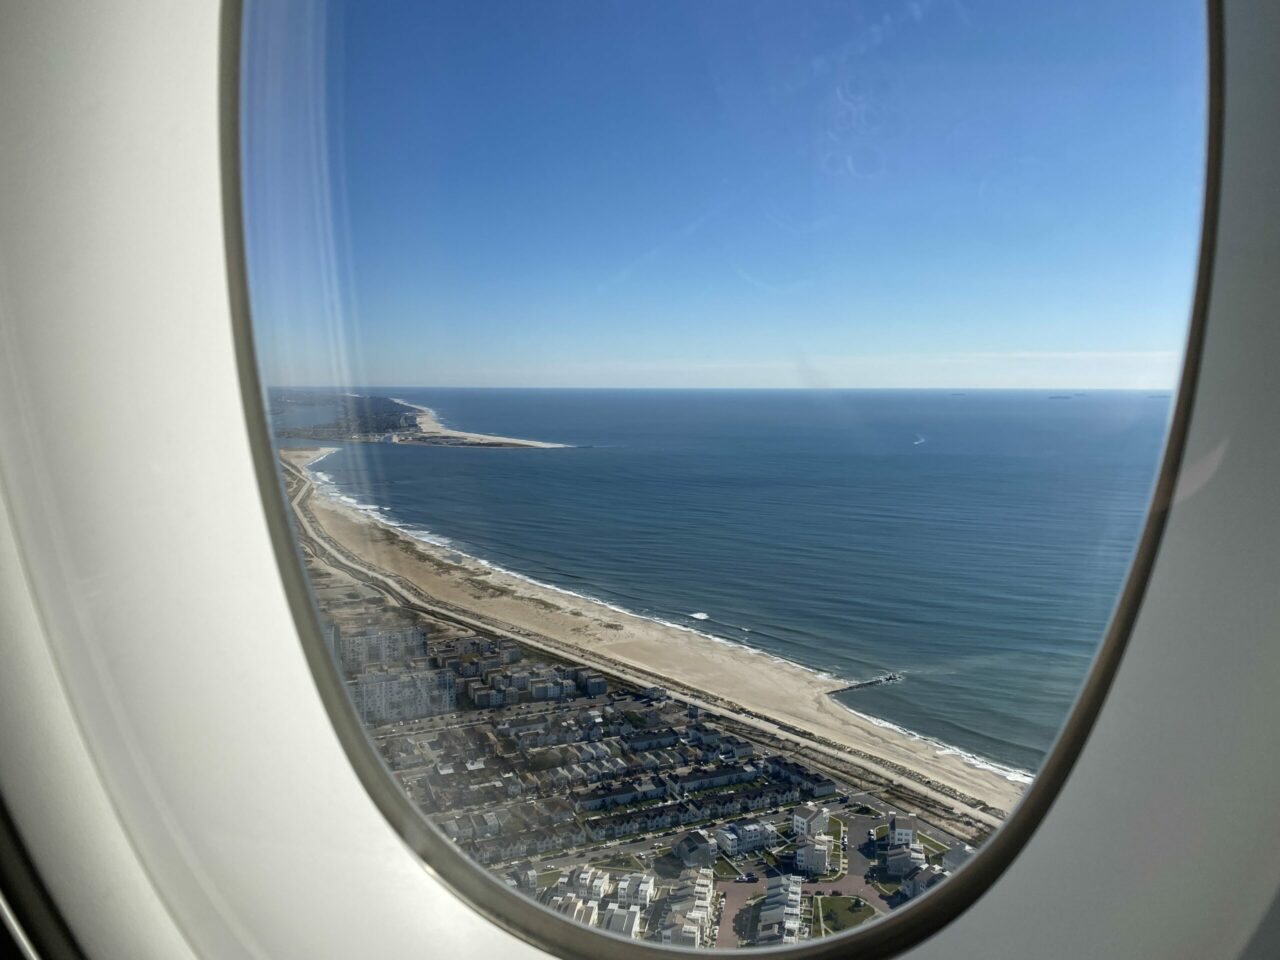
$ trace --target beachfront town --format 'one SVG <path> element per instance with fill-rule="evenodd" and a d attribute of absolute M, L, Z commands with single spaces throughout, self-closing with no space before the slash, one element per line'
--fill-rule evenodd
<path fill-rule="evenodd" d="M 390 603 L 380 590 L 308 555 L 308 568 L 329 642 L 355 708 L 392 774 L 413 803 L 447 836 L 510 888 L 573 920 L 625 937 L 700 949 L 798 942 L 846 930 L 897 909 L 955 870 L 973 851 L 964 842 L 855 784 L 753 741 L 747 728 L 683 702 L 660 687 L 641 688 L 526 645 Z"/>

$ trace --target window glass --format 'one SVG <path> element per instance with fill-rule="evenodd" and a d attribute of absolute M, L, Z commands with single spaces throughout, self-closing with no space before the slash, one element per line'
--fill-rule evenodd
<path fill-rule="evenodd" d="M 1049 753 L 1105 631 L 1146 517 L 1182 360 L 1199 240 L 1205 129 L 1204 13 L 1196 2 L 564 2 L 248 4 L 243 85 L 245 213 L 255 336 L 283 481 L 322 628 L 355 710 L 392 778 L 426 819 L 518 894 L 615 936 L 704 948 L 794 943 L 847 931 L 907 906 L 959 869 L 1013 809 Z"/>

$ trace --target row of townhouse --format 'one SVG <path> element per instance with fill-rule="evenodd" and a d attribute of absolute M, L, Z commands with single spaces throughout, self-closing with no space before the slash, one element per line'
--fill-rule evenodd
<path fill-rule="evenodd" d="M 694 813 L 693 820 L 705 820 L 720 819 L 739 815 L 746 812 L 743 799 L 735 794 L 714 794 L 699 797 L 689 801 L 689 806 Z"/>
<path fill-rule="evenodd" d="M 755 752 L 755 748 L 750 742 L 736 736 L 728 735 L 723 738 L 719 747 L 719 755 L 726 760 L 736 760 L 747 759 L 753 756 Z"/>
<path fill-rule="evenodd" d="M 600 900 L 613 891 L 614 885 L 611 875 L 607 871 L 588 865 L 579 865 L 571 870 L 564 878 L 566 885 L 581 898 Z"/>
<path fill-rule="evenodd" d="M 644 935 L 643 918 L 642 908 L 636 905 L 626 906 L 619 904 L 610 904 L 605 910 L 600 919 L 601 928 L 615 935 L 633 939 L 638 939 Z"/>
<path fill-rule="evenodd" d="M 832 779 L 798 762 L 776 755 L 765 758 L 764 763 L 771 777 L 796 784 L 809 796 L 816 797 L 828 796 L 835 793 L 837 788 L 835 783 Z"/>
<path fill-rule="evenodd" d="M 756 820 L 748 820 L 727 824 L 715 829 L 714 834 L 721 852 L 728 856 L 732 857 L 775 846 L 780 842 L 778 830 L 771 822 Z"/>
<path fill-rule="evenodd" d="M 655 878 L 648 873 L 634 872 L 621 877 L 617 882 L 615 890 L 615 895 L 618 905 L 625 907 L 637 906 L 643 909 L 647 909 L 651 903 L 655 894 L 656 884 Z"/>
<path fill-rule="evenodd" d="M 661 798 L 667 794 L 666 785 L 649 777 L 649 779 L 625 781 L 575 793 L 570 799 L 577 812 L 594 812 Z"/>
<path fill-rule="evenodd" d="M 588 821 L 587 827 L 590 833 L 596 823 L 595 832 L 602 839 L 610 839 L 638 833 L 677 827 L 690 823 L 734 817 L 747 813 L 757 812 L 799 800 L 799 789 L 793 785 L 779 785 L 771 784 L 749 791 L 708 795 L 684 801 L 680 801 Z"/>
<path fill-rule="evenodd" d="M 784 804 L 793 804 L 800 799 L 800 788 L 793 783 L 764 783 L 764 785 L 746 790 L 737 790 L 731 795 L 739 805 L 739 813 L 755 813 Z"/>
<path fill-rule="evenodd" d="M 685 760 L 675 751 L 651 751 L 634 755 L 615 756 L 605 749 L 597 752 L 605 754 L 598 759 L 578 760 L 579 750 L 600 744 L 578 744 L 571 747 L 551 747 L 527 754 L 520 766 L 538 768 L 531 774 L 538 782 L 538 789 L 543 792 L 562 792 L 566 789 L 611 781 L 625 781 L 652 776 L 682 765 Z"/>
<path fill-rule="evenodd" d="M 673 768 L 684 764 L 688 755 L 681 749 L 655 749 L 628 754 L 625 758 L 627 762 L 628 772 L 637 771 L 643 773 L 651 773 Z"/>
<path fill-rule="evenodd" d="M 688 725 L 685 729 L 685 737 L 691 743 L 710 748 L 718 748 L 724 735 L 722 731 L 703 722 L 697 722 Z"/>
<path fill-rule="evenodd" d="M 548 908 L 569 918 L 581 924 L 594 927 L 601 918 L 599 901 L 584 901 L 575 894 L 571 893 L 557 893 L 547 900 L 546 904 Z"/>
<path fill-rule="evenodd" d="M 626 938 L 636 939 L 642 936 L 644 931 L 644 913 L 639 906 L 626 906 L 619 903 L 594 899 L 585 899 L 576 892 L 556 886 L 538 898 L 547 908 L 587 925 L 597 925 L 605 931 Z"/>
<path fill-rule="evenodd" d="M 595 818 L 585 822 L 584 827 L 590 839 L 596 843 L 637 834 L 671 829 L 684 823 L 692 822 L 698 815 L 683 804 L 673 803 L 620 814 Z"/>
<path fill-rule="evenodd" d="M 567 717 L 540 717 L 537 722 L 510 729 L 508 735 L 516 750 L 527 751 L 542 747 L 603 740 L 609 736 L 609 729 L 601 723 L 584 722 L 573 716 Z M 497 731 L 500 737 L 503 733 L 503 729 L 500 725 Z"/>
<path fill-rule="evenodd" d="M 612 759 L 621 752 L 621 744 L 619 738 L 608 738 L 597 741 L 566 745 L 560 752 L 575 762 L 588 762 L 594 760 L 607 760 Z"/>
<path fill-rule="evenodd" d="M 447 836 L 456 841 L 479 840 L 499 835 L 512 836 L 531 833 L 572 821 L 572 815 L 558 820 L 542 804 L 535 802 L 523 802 L 510 807 L 472 813 L 453 813 L 437 820 L 439 827 Z"/>
<path fill-rule="evenodd" d="M 456 815 L 442 820 L 439 824 L 441 830 L 452 840 L 457 841 L 492 837 L 504 832 L 506 826 L 512 815 L 510 811 L 498 810 Z"/>
<path fill-rule="evenodd" d="M 638 730 L 625 738 L 629 750 L 635 752 L 660 748 L 674 747 L 679 742 L 680 738 L 675 729 L 669 726 L 653 729 Z"/>
<path fill-rule="evenodd" d="M 564 889 L 557 885 L 540 899 L 549 908 L 583 924 L 597 926 L 613 934 L 635 940 L 644 934 L 644 912 L 639 905 L 630 905 L 584 897 L 574 890 Z"/>
<path fill-rule="evenodd" d="M 685 796 L 693 792 L 748 782 L 759 779 L 764 771 L 754 763 L 748 763 L 696 768 L 684 774 L 668 774 L 664 779 L 670 794 L 676 797 Z"/>
<path fill-rule="evenodd" d="M 568 849 L 586 844 L 588 837 L 580 825 L 570 823 L 523 833 L 512 833 L 473 841 L 470 852 L 473 858 L 484 864 L 500 863 L 538 854 Z"/>
<path fill-rule="evenodd" d="M 794 943 L 799 939 L 801 924 L 802 879 L 792 875 L 778 875 L 767 879 L 765 896 L 760 906 L 752 941 L 757 944 L 782 943 Z"/>
<path fill-rule="evenodd" d="M 672 829 L 692 823 L 737 816 L 750 812 L 755 812 L 798 800 L 799 790 L 793 785 L 771 784 L 748 792 L 710 795 L 686 801 L 677 801 L 590 819 L 583 824 L 592 842 L 602 842 L 643 833 Z"/>
<path fill-rule="evenodd" d="M 536 784 L 535 791 L 540 794 L 562 794 L 570 790 L 590 784 L 616 780 L 625 775 L 627 771 L 627 765 L 616 758 L 609 757 L 603 760 L 596 760 L 583 763 L 572 763 L 534 771 L 531 775 Z"/>
<path fill-rule="evenodd" d="M 665 944 L 697 948 L 709 945 L 711 928 L 714 924 L 716 901 L 713 871 L 707 867 L 683 871 L 677 884 L 664 900 L 652 938 Z"/>
<path fill-rule="evenodd" d="M 709 800 L 705 798 L 700 801 L 678 801 L 588 820 L 584 825 L 591 839 L 596 842 L 629 836 L 633 834 L 671 829 L 692 823 L 740 813 L 740 801 L 715 798 Z"/>

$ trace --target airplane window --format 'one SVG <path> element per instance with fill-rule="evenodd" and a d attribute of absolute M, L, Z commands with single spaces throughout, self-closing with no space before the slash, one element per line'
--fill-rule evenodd
<path fill-rule="evenodd" d="M 246 241 L 256 349 L 279 470 L 319 629 L 348 702 L 400 797 L 502 892 L 610 936 L 651 944 L 716 949 L 819 941 L 885 921 L 958 873 L 1009 816 L 1047 760 L 1102 641 L 1144 527 L 1180 374 L 1196 270 L 1206 154 L 1205 11 L 1191 0 L 1061 4 L 923 0 L 355 3 L 309 5 L 247 4 L 241 97 Z"/>

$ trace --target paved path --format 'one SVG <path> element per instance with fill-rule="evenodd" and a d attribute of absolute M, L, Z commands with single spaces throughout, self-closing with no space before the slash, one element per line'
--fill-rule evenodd
<path fill-rule="evenodd" d="M 734 929 L 734 921 L 748 899 L 763 895 L 765 891 L 763 880 L 758 880 L 752 883 L 741 883 L 730 881 L 717 883 L 718 891 L 725 894 L 725 902 L 721 918 L 719 935 L 715 944 L 716 949 L 735 948 L 738 944 L 737 934 Z"/>

